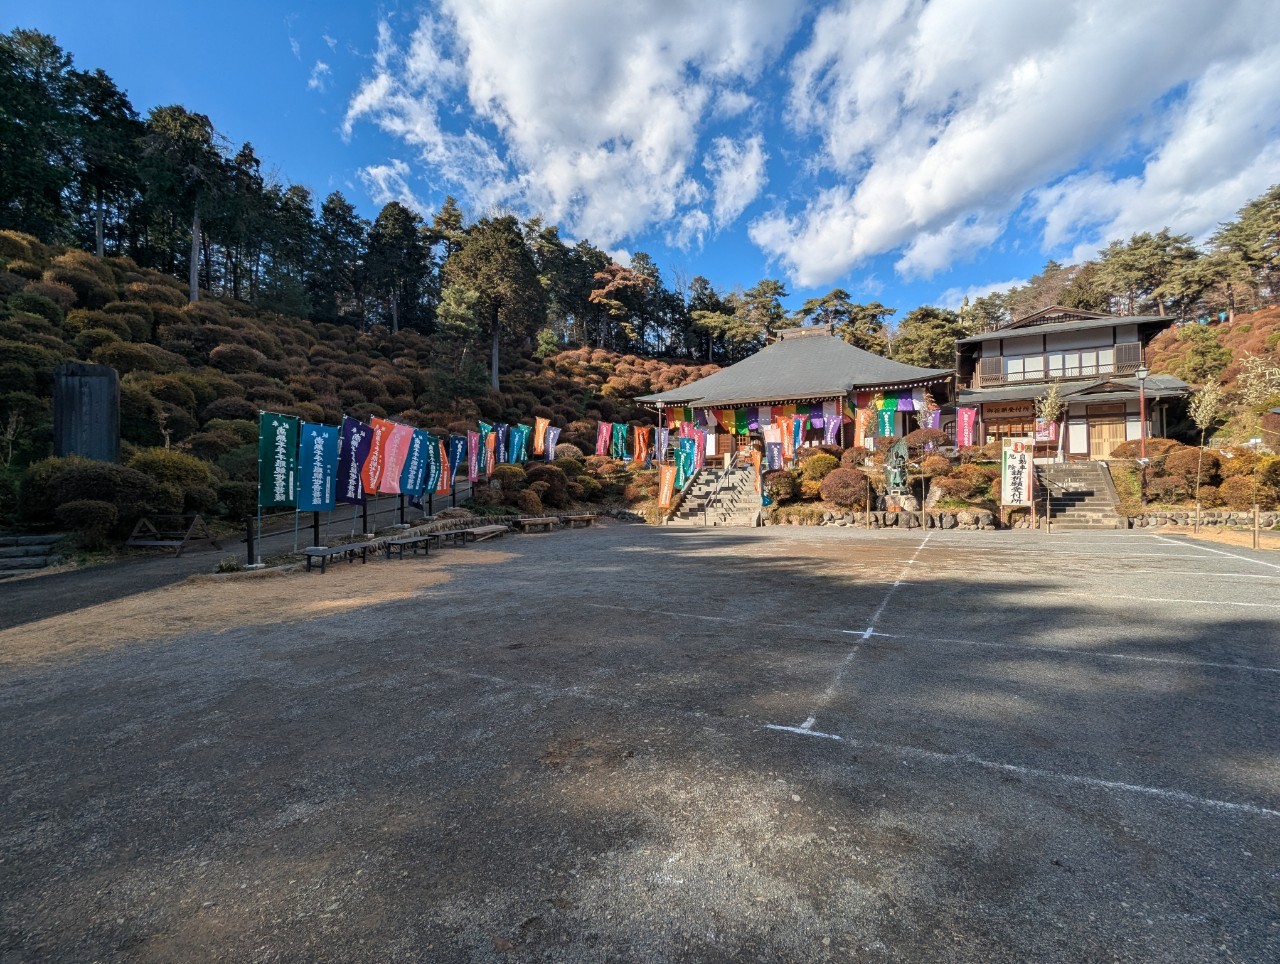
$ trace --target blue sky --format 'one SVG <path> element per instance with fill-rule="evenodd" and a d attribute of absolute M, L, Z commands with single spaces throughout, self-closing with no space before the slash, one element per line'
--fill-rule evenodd
<path fill-rule="evenodd" d="M 840 285 L 859 301 L 879 300 L 903 314 L 920 304 L 956 305 L 961 295 L 1008 287 L 1038 271 L 1048 257 L 1078 261 L 1113 239 L 1166 226 L 1202 238 L 1280 178 L 1280 41 L 1270 29 L 1271 0 L 1082 0 L 1045 4 L 1014 0 L 896 0 L 816 3 L 636 0 L 624 5 L 587 0 L 441 0 L 425 4 L 281 3 L 51 2 L 2 10 L 0 28 L 33 27 L 53 34 L 81 68 L 102 67 L 128 92 L 139 111 L 174 102 L 209 115 L 234 147 L 247 139 L 282 180 L 305 184 L 319 197 L 338 188 L 369 218 L 392 197 L 432 213 L 450 192 L 475 216 L 498 210 L 545 217 L 571 239 L 586 237 L 621 260 L 641 249 L 656 259 L 669 285 L 702 274 L 723 290 L 780 277 L 790 289 L 789 308 Z"/>

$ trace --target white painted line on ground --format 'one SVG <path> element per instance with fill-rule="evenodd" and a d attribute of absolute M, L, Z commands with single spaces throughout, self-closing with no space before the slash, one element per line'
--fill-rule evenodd
<path fill-rule="evenodd" d="M 774 724 L 765 724 L 766 728 L 788 732 L 797 734 L 841 741 L 843 738 L 837 735 L 814 730 L 813 727 L 816 721 L 814 717 L 810 716 L 798 727 L 785 726 Z"/>
<path fill-rule="evenodd" d="M 916 637 L 927 642 L 985 648 L 1009 649 L 1031 653 L 1049 653 L 1080 657 L 1184 666 L 1233 670 L 1237 671 L 1280 675 L 1280 668 L 1184 659 L 1126 654 L 1098 652 L 1076 649 L 945 638 L 922 637 Z M 894 638 L 908 638 L 900 634 Z"/>
<path fill-rule="evenodd" d="M 1069 783 L 1105 790 L 1142 795 L 1188 804 L 1204 808 L 1267 817 L 1280 817 L 1280 811 L 1250 804 L 1238 803 L 1203 797 L 1182 791 L 1153 787 L 1053 771 L 1038 768 L 987 760 L 968 753 L 945 753 L 918 748 L 851 739 L 842 741 L 855 748 L 870 749 L 948 764 L 966 764 L 987 769 L 1013 773 L 1023 776 Z"/>
<path fill-rule="evenodd" d="M 1090 593 L 1050 590 L 1037 590 L 1044 595 L 1050 595 L 1087 598 L 1097 600 L 1124 600 L 1167 603 L 1179 603 L 1212 607 L 1217 606 L 1238 606 L 1258 608 L 1280 609 L 1280 604 L 1245 602 L 1217 599 L 1212 600 L 1169 597 L 1150 597 L 1110 593 Z"/>
<path fill-rule="evenodd" d="M 816 719 L 816 712 L 826 707 L 834 697 L 848 668 L 858 652 L 858 646 L 853 646 L 841 662 L 831 682 L 817 700 L 814 712 L 810 714 L 802 728 L 805 732 L 809 732 Z M 875 634 L 875 626 L 896 591 L 903 583 L 900 577 L 906 574 L 908 568 L 919 556 L 930 540 L 931 534 L 926 534 L 922 543 L 917 547 L 910 560 L 904 564 L 898 578 L 888 589 L 869 621 L 869 625 L 860 635 L 864 640 Z M 765 726 L 778 726 L 772 723 Z"/>
<path fill-rule="evenodd" d="M 1221 550 L 1208 547 L 1194 541 L 1189 543 L 1165 536 L 1156 536 L 1161 540 L 1172 545 L 1195 548 L 1208 552 L 1269 567 L 1275 569 L 1280 569 L 1280 565 Z"/>

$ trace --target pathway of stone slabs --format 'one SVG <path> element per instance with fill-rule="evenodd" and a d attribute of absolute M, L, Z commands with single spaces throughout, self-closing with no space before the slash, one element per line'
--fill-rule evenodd
<path fill-rule="evenodd" d="M 43 665 L 0 666 L 0 959 L 7 961 L 616 961 L 620 960 L 1275 961 L 1280 956 L 1280 559 L 1150 534 L 871 532 L 830 528 L 669 530 L 614 524 L 469 548 L 380 566 L 387 582 L 438 569 L 441 581 L 377 606 L 316 607 L 313 618 L 243 626 L 112 647 Z M 319 577 L 338 599 L 360 566 L 277 579 L 281 594 Z"/>

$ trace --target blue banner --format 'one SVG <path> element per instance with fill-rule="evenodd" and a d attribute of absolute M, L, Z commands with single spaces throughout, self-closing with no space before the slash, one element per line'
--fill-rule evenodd
<path fill-rule="evenodd" d="M 420 488 L 409 499 L 409 504 L 419 509 L 423 508 L 422 495 L 434 493 L 438 486 L 443 466 L 441 458 L 438 438 L 425 432 L 415 433 L 415 441 L 419 433 L 422 438 L 424 476 Z"/>
<path fill-rule="evenodd" d="M 522 464 L 528 460 L 525 452 L 527 439 L 531 431 L 531 427 L 523 424 L 517 424 L 510 427 L 508 443 L 508 452 L 511 463 Z"/>
<path fill-rule="evenodd" d="M 554 452 L 560 435 L 562 430 L 558 427 L 552 426 L 547 429 L 547 436 L 545 446 L 545 455 L 546 461 L 553 461 L 555 457 Z"/>
<path fill-rule="evenodd" d="M 337 501 L 348 504 L 364 504 L 366 500 L 361 477 L 361 470 L 371 450 L 373 438 L 372 427 L 355 419 L 344 416 L 340 432 L 340 450 L 338 462 L 338 478 Z"/>
<path fill-rule="evenodd" d="M 509 461 L 507 455 L 507 445 L 509 429 L 509 425 L 504 423 L 496 426 L 495 431 L 497 435 L 495 459 L 499 463 L 504 463 Z"/>
<path fill-rule="evenodd" d="M 610 456 L 615 459 L 628 460 L 629 456 L 627 452 L 627 438 L 629 425 L 625 423 L 613 423 L 611 434 Z"/>
<path fill-rule="evenodd" d="M 483 421 L 479 421 L 479 442 L 477 467 L 480 474 L 485 475 L 491 474 L 493 468 L 488 465 L 488 460 L 487 441 L 490 434 L 493 430 L 493 426 Z"/>
<path fill-rule="evenodd" d="M 338 427 L 303 421 L 301 429 L 301 450 L 299 462 L 299 480 L 297 506 L 298 511 L 331 511 L 335 507 L 338 458 Z"/>
<path fill-rule="evenodd" d="M 448 454 L 451 478 L 456 479 L 458 468 L 466 458 L 467 450 L 467 436 L 451 436 L 448 441 Z"/>
<path fill-rule="evenodd" d="M 400 479 L 400 492 L 416 498 L 421 495 L 426 473 L 426 441 L 429 435 L 421 430 L 415 430 L 409 442 Z"/>

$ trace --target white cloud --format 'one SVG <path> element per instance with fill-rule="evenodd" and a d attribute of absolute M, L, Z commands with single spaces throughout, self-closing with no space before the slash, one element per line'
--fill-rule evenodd
<path fill-rule="evenodd" d="M 1063 236 L 1082 216 L 1109 225 L 1143 224 L 1230 210 L 1269 184 L 1262 173 L 1277 143 L 1275 89 L 1263 77 L 1280 48 L 1257 24 L 1266 22 L 1266 0 L 1239 0 L 1210 6 L 1196 0 L 1118 4 L 1097 0 L 1035 5 L 1016 0 L 892 0 L 876 5 L 848 2 L 823 10 L 815 19 L 812 39 L 792 64 L 791 115 L 796 134 L 817 137 L 822 149 L 817 166 L 837 177 L 840 187 L 805 203 L 798 215 L 776 211 L 754 224 L 752 237 L 802 284 L 834 280 L 868 257 L 906 247 L 896 267 L 906 275 L 927 274 L 950 265 L 959 254 L 992 241 L 1029 192 L 1085 166 L 1076 179 L 1040 196 L 1035 210 L 1048 224 L 1047 240 Z M 1140 137 L 1161 137 L 1132 185 L 1108 171 Z M 1163 124 L 1161 101 L 1188 83 L 1187 123 Z M 1207 144 L 1217 144 L 1216 164 L 1204 163 Z M 1161 157 L 1175 146 L 1177 153 L 1162 172 Z M 1178 136 L 1183 128 L 1196 131 L 1197 140 Z M 1098 201 L 1109 205 L 1112 212 L 1099 217 Z"/>
<path fill-rule="evenodd" d="M 436 0 L 407 36 L 382 21 L 371 69 L 349 100 L 342 134 L 372 123 L 404 144 L 409 164 L 480 210 L 499 207 L 541 215 L 573 234 L 613 248 L 656 235 L 687 251 L 740 221 L 769 186 L 772 207 L 748 224 L 749 238 L 801 288 L 840 282 L 869 260 L 889 253 L 900 276 L 929 277 L 1013 234 L 1052 251 L 1090 254 L 1109 238 L 1165 226 L 1202 235 L 1276 180 L 1280 164 L 1280 86 L 1274 82 L 1280 44 L 1267 29 L 1274 0 L 1064 0 L 1055 4 L 1008 0 L 811 0 L 748 5 L 734 0 L 638 0 L 622 5 L 576 0 Z M 779 60 L 803 24 L 798 52 Z"/>
<path fill-rule="evenodd" d="M 331 51 L 336 51 L 337 45 L 337 39 L 323 32 L 322 38 Z"/>
<path fill-rule="evenodd" d="M 742 142 L 736 143 L 726 137 L 717 137 L 702 165 L 710 174 L 714 199 L 713 218 L 717 231 L 736 220 L 750 203 L 757 197 L 767 181 L 765 166 L 768 156 L 764 151 L 762 137 L 757 134 Z"/>
<path fill-rule="evenodd" d="M 958 287 L 952 287 L 945 290 L 938 296 L 936 303 L 941 307 L 956 310 L 963 306 L 964 301 L 967 297 L 970 303 L 994 293 L 1003 293 L 1012 288 L 1021 287 L 1027 283 L 1027 278 L 1018 278 L 1004 281 Z"/>
<path fill-rule="evenodd" d="M 583 0 L 538 0 L 517 4 L 493 0 L 444 0 L 439 18 L 424 15 L 407 46 L 401 46 L 384 23 L 374 70 L 350 101 L 343 130 L 349 135 L 357 121 L 369 119 L 418 150 L 419 159 L 465 190 L 481 205 L 502 203 L 536 211 L 574 233 L 610 245 L 657 225 L 687 245 L 705 234 L 704 220 L 692 215 L 711 196 L 718 225 L 752 188 L 752 152 L 742 156 L 738 168 L 718 167 L 719 185 L 703 183 L 697 163 L 710 119 L 744 112 L 752 101 L 747 90 L 776 57 L 798 22 L 799 11 L 784 5 L 745 5 L 728 0 L 710 0 L 691 11 L 668 0 L 641 0 L 622 6 L 588 3 Z M 441 116 L 439 103 L 462 104 L 462 112 Z"/>
<path fill-rule="evenodd" d="M 374 202 L 381 206 L 395 200 L 424 217 L 429 215 L 427 208 L 413 191 L 408 182 L 411 171 L 407 163 L 399 159 L 393 159 L 389 163 L 381 165 L 369 165 L 358 172 L 361 180 Z"/>
<path fill-rule="evenodd" d="M 322 92 L 326 89 L 328 78 L 331 73 L 331 69 L 329 65 L 323 61 L 317 60 L 311 72 L 307 85 L 309 89 Z"/>

